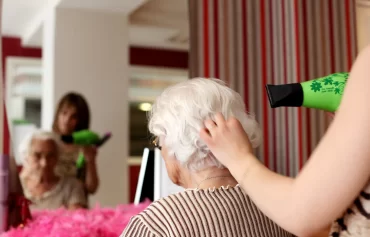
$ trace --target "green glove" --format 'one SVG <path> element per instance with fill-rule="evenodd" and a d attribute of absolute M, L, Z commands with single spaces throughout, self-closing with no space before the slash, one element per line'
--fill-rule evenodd
<path fill-rule="evenodd" d="M 324 77 L 300 83 L 296 83 L 280 85 L 266 85 L 266 87 L 271 107 L 275 108 L 283 106 L 288 107 L 302 107 L 319 109 L 331 112 L 335 112 L 338 108 L 340 104 L 345 86 L 349 75 L 348 73 L 336 73 Z"/>

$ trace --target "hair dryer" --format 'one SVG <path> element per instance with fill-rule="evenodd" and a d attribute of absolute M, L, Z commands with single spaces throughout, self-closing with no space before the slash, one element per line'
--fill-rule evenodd
<path fill-rule="evenodd" d="M 86 146 L 92 145 L 93 146 L 99 147 L 101 146 L 110 139 L 112 134 L 110 133 L 106 133 L 102 138 L 97 134 L 89 130 L 83 130 L 75 132 L 71 135 L 61 135 L 63 136 L 61 138 L 63 142 L 72 144 L 72 143 L 77 145 Z M 80 153 L 76 163 L 77 168 L 82 168 L 85 164 L 85 159 L 83 153 Z"/>
<path fill-rule="evenodd" d="M 335 112 L 339 107 L 344 89 L 350 73 L 335 73 L 324 77 L 300 83 L 295 83 L 279 85 L 266 85 L 267 92 L 271 108 L 284 107 L 300 107 L 313 108 L 323 110 L 330 112 Z"/>
<path fill-rule="evenodd" d="M 82 130 L 73 133 L 70 135 L 62 135 L 61 138 L 63 142 L 73 144 L 85 146 L 88 145 L 94 145 L 100 142 L 100 136 L 94 132 L 93 132 L 89 130 Z"/>

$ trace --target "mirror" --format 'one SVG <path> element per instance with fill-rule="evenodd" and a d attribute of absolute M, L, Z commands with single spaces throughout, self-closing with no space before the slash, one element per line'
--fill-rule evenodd
<path fill-rule="evenodd" d="M 157 96 L 167 87 L 186 80 L 188 79 L 187 71 L 179 69 L 169 69 L 150 67 L 141 67 L 133 66 L 130 71 L 131 71 L 129 95 L 130 99 L 130 156 L 133 157 L 142 156 L 143 149 L 148 146 L 148 142 L 150 138 L 149 132 L 147 129 L 147 112 L 150 111 L 152 104 Z"/>
<path fill-rule="evenodd" d="M 40 128 L 51 132 L 56 114 L 59 121 L 58 104 L 62 97 L 70 92 L 76 92 L 84 98 L 88 105 L 91 115 L 89 128 L 100 136 L 108 132 L 112 132 L 112 138 L 99 148 L 96 163 L 100 181 L 98 190 L 88 195 L 88 203 L 91 208 L 97 203 L 109 207 L 116 206 L 123 203 L 132 203 L 135 194 L 139 171 L 144 148 L 149 146 L 150 135 L 147 128 L 147 113 L 155 99 L 166 87 L 188 79 L 188 58 L 189 38 L 187 0 L 118 1 L 112 5 L 120 8 L 114 14 L 109 4 L 94 4 L 84 1 L 71 1 L 63 0 L 56 5 L 46 5 L 46 1 L 41 1 L 30 6 L 9 0 L 4 0 L 3 40 L 5 73 L 5 102 L 7 111 L 10 137 L 10 155 L 14 156 L 20 172 L 23 168 L 23 158 L 18 149 L 27 136 Z M 25 16 L 15 25 L 11 17 L 16 14 Z M 40 20 L 39 15 L 41 10 L 48 13 Z M 77 153 L 81 154 L 83 149 L 79 147 Z"/>

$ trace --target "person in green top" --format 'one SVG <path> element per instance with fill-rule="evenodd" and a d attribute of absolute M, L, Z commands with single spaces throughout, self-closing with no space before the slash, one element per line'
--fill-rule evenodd
<path fill-rule="evenodd" d="M 97 191 L 99 184 L 99 176 L 98 176 L 96 160 L 97 154 L 97 148 L 93 146 L 80 146 L 72 144 L 64 144 L 63 151 L 60 157 L 56 170 L 57 174 L 63 176 L 75 176 L 83 182 L 86 194 L 93 194 Z M 59 101 L 55 115 L 53 125 L 53 131 L 61 136 L 66 135 L 70 135 L 75 132 L 89 129 L 90 123 L 90 112 L 88 104 L 84 97 L 80 94 L 71 92 L 64 95 Z M 84 158 L 84 166 L 77 166 L 78 159 L 82 154 Z"/>

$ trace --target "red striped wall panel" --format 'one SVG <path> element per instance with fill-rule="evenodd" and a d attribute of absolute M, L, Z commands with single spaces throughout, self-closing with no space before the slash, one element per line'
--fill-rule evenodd
<path fill-rule="evenodd" d="M 279 84 L 305 81 L 336 72 L 348 71 L 356 55 L 356 48 L 355 9 L 354 0 L 245 0 L 189 0 L 190 18 L 190 40 L 191 44 L 190 59 L 190 77 L 215 77 L 226 81 L 230 86 L 243 95 L 249 111 L 255 114 L 263 129 L 264 141 L 258 152 L 258 157 L 271 169 L 287 175 L 295 176 L 301 168 L 325 131 L 329 121 L 325 114 L 321 111 L 310 110 L 303 108 L 288 108 L 270 109 L 265 90 L 265 84 L 270 83 Z"/>

